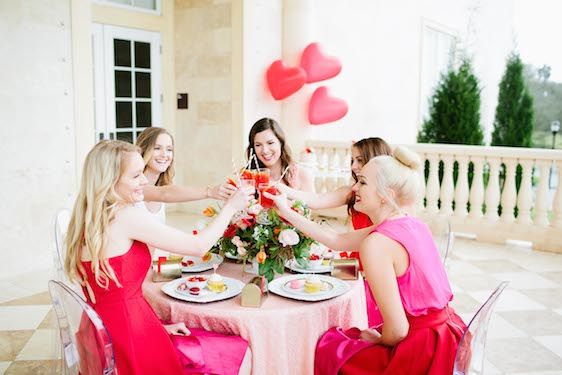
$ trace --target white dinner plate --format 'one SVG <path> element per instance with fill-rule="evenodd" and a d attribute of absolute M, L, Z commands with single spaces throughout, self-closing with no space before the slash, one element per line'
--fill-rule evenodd
<path fill-rule="evenodd" d="M 213 253 L 211 259 L 205 263 L 201 257 L 195 256 L 184 256 L 181 262 L 186 262 L 190 259 L 194 264 L 187 266 L 182 266 L 182 272 L 187 273 L 197 272 L 201 272 L 206 271 L 212 269 L 214 264 L 220 265 L 224 260 L 222 256 Z"/>
<path fill-rule="evenodd" d="M 331 263 L 328 265 L 322 265 L 318 267 L 314 268 L 304 268 L 295 260 L 297 259 L 292 259 L 287 261 L 286 266 L 289 269 L 296 272 L 301 273 L 328 273 L 332 271 L 332 267 Z"/>
<path fill-rule="evenodd" d="M 223 277 L 226 287 L 226 289 L 222 292 L 217 293 L 211 291 L 206 287 L 202 289 L 199 295 L 191 295 L 188 290 L 180 291 L 177 287 L 192 275 L 182 278 L 173 280 L 162 286 L 162 291 L 169 296 L 178 299 L 189 302 L 204 303 L 219 301 L 234 297 L 240 293 L 245 284 L 243 282 L 233 278 Z M 207 277 L 210 275 L 204 275 Z"/>
<path fill-rule="evenodd" d="M 289 286 L 291 281 L 297 279 L 302 280 L 303 284 L 307 277 L 307 276 L 298 274 L 296 275 L 289 275 L 280 277 L 269 283 L 268 287 L 269 291 L 278 295 L 288 298 L 305 301 L 320 301 L 330 299 L 346 293 L 351 289 L 348 283 L 342 280 L 330 276 L 322 275 L 317 275 L 323 283 L 322 291 L 314 293 L 309 293 L 305 291 L 303 286 L 298 289 L 293 289 Z"/>

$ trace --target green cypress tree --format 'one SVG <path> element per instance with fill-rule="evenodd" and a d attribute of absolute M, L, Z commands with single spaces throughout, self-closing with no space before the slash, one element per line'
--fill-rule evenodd
<path fill-rule="evenodd" d="M 518 54 L 513 53 L 508 58 L 505 72 L 500 83 L 500 87 L 491 144 L 497 146 L 531 147 L 534 118 L 533 101 L 524 81 L 524 66 Z"/>
<path fill-rule="evenodd" d="M 429 119 L 425 120 L 421 130 L 418 134 L 418 142 L 427 143 L 441 143 L 483 145 L 483 133 L 480 123 L 480 90 L 478 80 L 473 73 L 470 60 L 465 57 L 457 71 L 451 68 L 442 78 L 431 100 L 430 113 Z"/>

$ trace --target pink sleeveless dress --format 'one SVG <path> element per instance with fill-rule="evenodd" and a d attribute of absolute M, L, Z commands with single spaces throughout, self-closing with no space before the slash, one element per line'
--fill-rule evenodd
<path fill-rule="evenodd" d="M 151 256 L 146 244 L 134 241 L 129 251 L 122 255 L 110 258 L 109 262 L 122 286 L 118 288 L 112 281 L 107 289 L 102 288 L 95 282 L 95 278 L 91 270 L 91 262 L 82 262 L 87 273 L 89 283 L 96 298 L 96 303 L 92 303 L 86 290 L 84 291 L 90 304 L 100 316 L 108 331 L 114 347 L 116 367 L 120 375 L 137 374 L 168 374 L 172 375 L 185 374 L 237 374 L 248 346 L 247 342 L 238 336 L 229 336 L 202 330 L 191 330 L 192 334 L 188 336 L 170 336 L 142 294 L 142 285 L 151 263 Z M 88 335 L 84 334 L 83 347 L 88 347 Z M 89 332 L 88 327 L 83 325 L 83 333 Z"/>
<path fill-rule="evenodd" d="M 339 327 L 332 328 L 323 335 L 317 344 L 315 362 L 315 374 L 320 375 L 341 373 L 346 374 L 452 374 L 454 358 L 458 344 L 466 327 L 460 318 L 448 305 L 453 295 L 437 249 L 428 226 L 411 216 L 385 221 L 373 230 L 400 243 L 409 254 L 409 265 L 405 273 L 397 278 L 401 299 L 410 326 L 407 337 L 393 347 L 372 344 L 359 339 L 360 330 L 356 328 L 345 330 Z"/>

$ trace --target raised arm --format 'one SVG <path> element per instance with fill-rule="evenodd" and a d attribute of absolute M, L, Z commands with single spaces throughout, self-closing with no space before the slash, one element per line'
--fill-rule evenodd
<path fill-rule="evenodd" d="M 227 199 L 236 191 L 235 187 L 226 183 L 212 187 L 199 187 L 175 185 L 158 186 L 146 185 L 143 187 L 144 197 L 145 201 L 151 201 L 169 203 L 174 203 L 200 200 L 210 198 L 219 200 L 223 200 Z"/>
<path fill-rule="evenodd" d="M 341 187 L 334 191 L 322 193 L 317 193 L 310 191 L 295 190 L 295 189 L 279 184 L 278 189 L 285 193 L 290 199 L 303 201 L 312 209 L 321 209 L 338 207 L 346 204 L 347 198 L 351 192 L 351 187 L 347 186 Z"/>
<path fill-rule="evenodd" d="M 312 172 L 306 168 L 299 168 L 298 171 L 298 177 L 300 181 L 301 190 L 308 192 L 315 192 L 315 187 L 314 176 Z"/>
<path fill-rule="evenodd" d="M 409 329 L 409 325 L 401 299 L 397 281 L 397 270 L 407 269 L 408 259 L 405 251 L 397 242 L 377 233 L 373 233 L 360 245 L 360 254 L 365 274 L 374 297 L 381 312 L 384 323 L 382 327 L 382 334 L 370 329 L 363 331 L 361 337 L 365 340 L 378 344 L 393 346 L 406 337 Z"/>
<path fill-rule="evenodd" d="M 253 195 L 254 189 L 250 187 L 241 189 L 230 198 L 216 217 L 207 227 L 196 235 L 186 233 L 158 222 L 154 218 L 151 214 L 139 209 L 132 207 L 123 210 L 124 230 L 126 230 L 129 238 L 143 242 L 153 247 L 180 254 L 202 256 L 210 249 L 223 234 L 234 214 L 245 207 Z"/>
<path fill-rule="evenodd" d="M 339 251 L 354 250 L 358 248 L 363 240 L 368 236 L 372 229 L 371 227 L 344 233 L 339 233 L 333 230 L 320 225 L 302 216 L 290 208 L 288 204 L 286 194 L 282 194 L 274 196 L 264 191 L 265 196 L 271 199 L 275 202 L 277 211 L 285 219 L 308 236 L 333 249 Z"/>

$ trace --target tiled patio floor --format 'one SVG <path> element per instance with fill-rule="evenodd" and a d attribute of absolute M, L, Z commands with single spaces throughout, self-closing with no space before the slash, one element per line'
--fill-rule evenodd
<path fill-rule="evenodd" d="M 562 374 L 562 255 L 536 252 L 514 246 L 503 246 L 481 243 L 465 239 L 456 239 L 454 246 L 454 251 L 448 267 L 455 294 L 453 305 L 463 318 L 467 321 L 500 281 L 511 280 L 510 284 L 501 297 L 492 318 L 486 350 L 487 356 L 485 374 Z M 0 279 L 0 374 L 59 374 L 59 354 L 56 324 L 47 291 L 47 281 L 51 276 L 51 269 L 10 279 Z M 190 231 L 193 220 L 182 215 L 169 215 L 169 222 Z"/>

